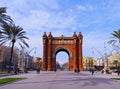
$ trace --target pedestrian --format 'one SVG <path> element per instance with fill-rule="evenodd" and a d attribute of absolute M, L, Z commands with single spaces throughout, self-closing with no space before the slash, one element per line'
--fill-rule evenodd
<path fill-rule="evenodd" d="M 54 71 L 56 72 L 58 70 L 55 69 Z"/>
<path fill-rule="evenodd" d="M 36 70 L 37 74 L 40 74 L 40 68 L 39 68 Z"/>
<path fill-rule="evenodd" d="M 77 71 L 75 68 L 74 70 L 75 74 Z"/>
<path fill-rule="evenodd" d="M 89 68 L 90 74 L 92 69 L 91 68 L 90 69 Z"/>
<path fill-rule="evenodd" d="M 118 73 L 118 77 L 120 74 L 120 68 L 117 73 Z"/>
<path fill-rule="evenodd" d="M 92 75 L 94 74 L 94 69 L 91 69 Z"/>
<path fill-rule="evenodd" d="M 80 72 L 79 68 L 78 70 L 78 74 Z"/>
<path fill-rule="evenodd" d="M 103 75 L 104 71 L 103 68 L 101 72 Z"/>

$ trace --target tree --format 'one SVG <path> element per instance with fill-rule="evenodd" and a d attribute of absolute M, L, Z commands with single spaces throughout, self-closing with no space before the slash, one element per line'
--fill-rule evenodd
<path fill-rule="evenodd" d="M 117 69 L 119 62 L 120 61 L 116 60 L 114 61 L 113 62 L 113 63 Z"/>
<path fill-rule="evenodd" d="M 40 71 L 42 68 L 42 59 L 37 57 L 35 57 L 34 60 L 34 65 L 37 72 L 38 73 L 40 73 Z"/>
<path fill-rule="evenodd" d="M 12 23 L 14 21 L 9 17 L 11 16 L 6 15 L 6 7 L 0 7 L 0 26 L 3 24 L 8 24 L 9 22 Z"/>
<path fill-rule="evenodd" d="M 11 54 L 10 58 L 9 69 L 9 73 L 11 71 L 11 67 L 10 69 L 11 65 L 13 56 L 13 52 L 14 46 L 16 42 L 23 48 L 23 44 L 24 45 L 27 47 L 28 47 L 30 46 L 26 43 L 25 39 L 29 39 L 25 36 L 26 34 L 25 30 L 24 32 L 23 29 L 23 28 L 19 26 L 17 26 L 14 24 L 3 24 L 2 27 L 1 31 L 2 35 L 0 35 L 0 45 L 2 45 L 8 42 L 11 44 L 12 44 L 11 49 L 10 55 Z"/>
<path fill-rule="evenodd" d="M 61 69 L 60 63 L 58 62 L 56 62 L 56 67 L 57 69 Z"/>
<path fill-rule="evenodd" d="M 69 70 L 69 62 L 67 62 L 62 65 L 62 70 Z"/>
<path fill-rule="evenodd" d="M 117 47 L 118 53 L 120 49 L 120 29 L 117 30 L 119 31 L 113 31 L 113 33 L 111 33 L 112 37 L 110 38 L 112 39 L 107 42 L 110 44 L 115 48 Z"/>

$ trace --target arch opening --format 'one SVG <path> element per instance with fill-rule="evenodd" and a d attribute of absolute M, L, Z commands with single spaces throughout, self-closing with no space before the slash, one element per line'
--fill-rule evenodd
<path fill-rule="evenodd" d="M 58 51 L 57 51 L 55 56 L 56 62 L 56 69 L 57 71 L 62 70 L 68 71 L 69 69 L 69 63 L 70 57 L 69 53 L 65 50 L 60 50 Z"/>

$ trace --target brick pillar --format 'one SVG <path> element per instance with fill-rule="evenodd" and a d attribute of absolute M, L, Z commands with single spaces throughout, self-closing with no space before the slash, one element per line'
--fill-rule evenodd
<path fill-rule="evenodd" d="M 52 71 L 52 38 L 51 31 L 48 36 L 48 69 L 46 70 L 51 71 Z"/>
<path fill-rule="evenodd" d="M 83 69 L 82 56 L 82 43 L 83 37 L 80 31 L 78 36 L 79 40 L 79 49 L 78 47 L 79 51 L 79 68 L 81 72 Z"/>
<path fill-rule="evenodd" d="M 72 57 L 70 57 L 69 62 L 69 70 L 72 71 L 74 70 L 74 58 Z M 74 56 L 74 55 L 73 54 L 73 56 Z"/>
<path fill-rule="evenodd" d="M 53 57 L 52 62 L 53 71 L 57 70 L 56 69 L 56 57 Z"/>
<path fill-rule="evenodd" d="M 74 69 L 77 69 L 78 71 L 78 67 L 77 54 L 77 36 L 75 31 L 73 36 L 74 42 Z"/>
<path fill-rule="evenodd" d="M 43 39 L 43 61 L 42 70 L 45 71 L 47 70 L 47 39 L 46 32 L 44 32 Z"/>
<path fill-rule="evenodd" d="M 77 37 L 76 48 L 76 65 L 78 70 L 80 70 L 79 67 L 79 45 L 78 41 L 79 41 Z"/>

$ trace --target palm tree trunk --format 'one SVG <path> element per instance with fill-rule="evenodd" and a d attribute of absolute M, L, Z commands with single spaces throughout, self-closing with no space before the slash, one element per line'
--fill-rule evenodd
<path fill-rule="evenodd" d="M 9 72 L 8 70 L 9 74 L 11 72 L 11 68 L 12 64 L 13 55 L 14 43 L 16 42 L 12 42 L 11 52 L 9 65 Z"/>

